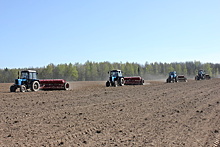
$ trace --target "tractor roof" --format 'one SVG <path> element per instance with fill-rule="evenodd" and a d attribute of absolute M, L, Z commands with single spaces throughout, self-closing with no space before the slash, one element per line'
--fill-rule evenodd
<path fill-rule="evenodd" d="M 111 70 L 111 72 L 121 72 L 121 70 Z"/>
<path fill-rule="evenodd" d="M 34 70 L 23 70 L 25 71 L 21 71 L 24 72 L 37 72 Z"/>

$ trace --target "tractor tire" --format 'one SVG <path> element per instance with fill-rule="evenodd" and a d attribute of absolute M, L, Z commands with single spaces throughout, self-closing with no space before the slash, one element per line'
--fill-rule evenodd
<path fill-rule="evenodd" d="M 118 86 L 118 82 L 116 81 L 114 81 L 114 87 L 117 87 Z"/>
<path fill-rule="evenodd" d="M 124 86 L 124 78 L 121 78 L 119 82 L 120 87 L 121 86 Z"/>
<path fill-rule="evenodd" d="M 10 85 L 10 92 L 16 92 L 16 88 L 13 84 L 11 87 Z"/>
<path fill-rule="evenodd" d="M 178 78 L 176 76 L 174 79 L 174 82 L 178 83 L 176 82 L 178 82 Z"/>
<path fill-rule="evenodd" d="M 70 86 L 68 82 L 64 84 L 64 90 L 69 90 Z"/>
<path fill-rule="evenodd" d="M 21 85 L 20 88 L 20 92 L 26 92 L 26 86 L 25 85 Z"/>
<path fill-rule="evenodd" d="M 105 84 L 106 87 L 110 87 L 111 85 L 111 84 L 108 80 Z"/>
<path fill-rule="evenodd" d="M 200 80 L 199 76 L 195 76 L 195 80 Z"/>
<path fill-rule="evenodd" d="M 40 85 L 38 81 L 34 81 L 31 85 L 31 90 L 34 91 L 38 91 L 40 87 Z"/>
<path fill-rule="evenodd" d="M 106 87 L 110 87 L 110 82 L 108 80 L 106 83 Z"/>

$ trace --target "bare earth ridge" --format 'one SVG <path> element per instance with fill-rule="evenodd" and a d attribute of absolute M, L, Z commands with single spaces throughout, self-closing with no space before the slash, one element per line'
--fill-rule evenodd
<path fill-rule="evenodd" d="M 9 93 L 9 87 L 12 84 L 0 84 L 0 147 L 4 146 L 8 147 L 15 146 L 74 146 L 139 146 L 191 146 L 195 147 L 206 146 L 219 146 L 220 132 L 220 79 L 213 79 L 205 81 L 190 81 L 186 83 L 169 83 L 150 81 L 147 85 L 139 86 L 105 87 L 105 82 L 71 82 L 72 89 L 68 91 L 44 91 L 20 93 L 21 92 Z"/>

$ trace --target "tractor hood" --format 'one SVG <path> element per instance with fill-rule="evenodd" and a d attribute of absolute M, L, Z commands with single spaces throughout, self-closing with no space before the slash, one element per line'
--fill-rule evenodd
<path fill-rule="evenodd" d="M 23 82 L 27 81 L 27 79 L 15 79 L 15 84 L 18 85 L 22 85 Z"/>

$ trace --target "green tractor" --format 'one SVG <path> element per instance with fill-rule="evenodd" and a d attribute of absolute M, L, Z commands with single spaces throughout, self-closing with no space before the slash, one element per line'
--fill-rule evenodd
<path fill-rule="evenodd" d="M 109 79 L 106 83 L 106 87 L 110 87 L 111 86 L 115 87 L 119 86 L 123 86 L 125 81 L 124 82 L 124 77 L 122 75 L 122 71 L 120 70 L 113 70 L 109 72 L 108 71 L 109 77 Z"/>
<path fill-rule="evenodd" d="M 15 92 L 19 87 L 20 91 L 20 92 L 24 92 L 28 90 L 29 88 L 32 91 L 38 91 L 40 88 L 40 84 L 38 79 L 37 78 L 37 72 L 33 70 L 24 70 L 26 71 L 21 71 L 21 75 L 19 77 L 19 71 L 18 74 L 18 79 L 15 79 L 15 83 L 11 86 L 10 87 L 10 92 Z"/>

